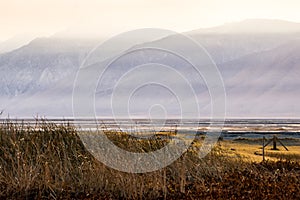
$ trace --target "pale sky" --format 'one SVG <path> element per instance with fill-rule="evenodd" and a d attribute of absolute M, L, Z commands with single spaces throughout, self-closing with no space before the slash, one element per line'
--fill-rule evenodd
<path fill-rule="evenodd" d="M 163 28 L 175 31 L 182 32 L 199 28 L 214 26 L 229 22 L 240 21 L 245 19 L 254 18 L 280 19 L 298 22 L 300 22 L 300 0 L 0 0 L 0 23 L 1 27 L 0 36 L 0 41 L 8 39 L 16 35 L 20 35 L 26 33 L 34 33 L 38 36 L 46 36 L 69 29 L 74 30 L 81 28 L 83 33 L 89 29 L 81 27 L 91 27 L 104 35 L 109 36 L 117 34 L 121 32 L 138 28 Z"/>

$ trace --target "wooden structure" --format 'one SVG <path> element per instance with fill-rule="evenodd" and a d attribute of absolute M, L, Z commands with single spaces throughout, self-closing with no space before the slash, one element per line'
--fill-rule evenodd
<path fill-rule="evenodd" d="M 265 143 L 266 139 L 264 135 L 263 138 L 263 144 L 262 151 L 263 161 L 265 161 L 265 147 L 269 145 L 272 141 L 273 145 L 273 146 L 271 150 L 280 150 L 277 147 L 277 142 L 281 144 L 285 149 L 287 152 L 288 150 L 288 149 L 280 140 L 275 134 L 273 137 L 274 138 L 272 138 L 268 141 Z"/>

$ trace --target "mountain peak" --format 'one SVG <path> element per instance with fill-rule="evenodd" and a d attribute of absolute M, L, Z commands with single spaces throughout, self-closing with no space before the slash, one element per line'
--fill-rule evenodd
<path fill-rule="evenodd" d="M 242 21 L 236 22 L 227 23 L 223 25 L 217 26 L 211 28 L 201 29 L 195 30 L 189 33 L 196 34 L 202 33 L 205 34 L 231 34 L 236 33 L 238 34 L 245 33 L 249 34 L 254 33 L 300 33 L 300 23 L 287 21 L 283 20 L 273 19 L 247 19 Z"/>

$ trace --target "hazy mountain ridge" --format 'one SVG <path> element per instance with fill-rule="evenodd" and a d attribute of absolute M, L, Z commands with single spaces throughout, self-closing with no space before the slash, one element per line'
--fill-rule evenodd
<path fill-rule="evenodd" d="M 297 102 L 300 98 L 300 31 L 299 23 L 267 20 L 255 20 L 255 22 L 264 25 L 268 22 L 272 22 L 272 29 L 268 32 L 261 30 L 250 32 L 246 27 L 255 23 L 251 20 L 223 26 L 212 29 L 203 29 L 186 33 L 202 45 L 208 52 L 216 63 L 223 77 L 227 95 L 227 116 L 236 116 L 251 117 L 255 116 L 266 117 L 300 117 L 300 109 Z M 11 52 L 0 55 L 0 68 L 1 72 L 0 79 L 0 99 L 6 99 L 5 110 L 13 115 L 30 115 L 38 113 L 55 116 L 72 116 L 72 86 L 76 73 L 84 58 L 93 47 L 99 43 L 95 40 L 68 40 L 56 38 L 41 38 L 33 41 L 27 45 Z M 153 59 L 160 63 L 165 62 L 173 66 L 180 67 L 181 63 L 167 57 L 150 58 L 146 51 L 143 59 L 134 61 L 134 57 L 123 60 L 120 65 L 115 67 L 111 77 L 107 76 L 105 81 L 107 86 L 111 85 L 114 75 L 121 73 L 129 66 Z M 110 114 L 106 107 L 109 103 L 108 97 L 112 92 L 112 87 L 102 88 L 97 92 L 97 96 L 102 102 L 98 109 L 103 115 Z M 207 112 L 209 105 L 207 93 L 200 83 L 195 83 L 195 87 L 199 87 L 198 95 L 203 101 L 201 107 Z M 160 95 L 162 100 L 168 98 L 161 93 L 157 94 L 153 91 L 148 94 L 147 98 Z M 162 42 L 166 41 L 176 45 L 176 41 L 168 38 L 153 42 Z M 278 25 L 286 27 L 286 31 L 279 31 Z M 187 75 L 191 76 L 192 72 L 186 71 Z M 184 48 L 188 51 L 188 47 L 177 47 Z M 253 25 L 247 28 L 253 29 Z M 241 28 L 234 32 L 237 27 Z"/>
<path fill-rule="evenodd" d="M 33 35 L 29 34 L 24 34 L 20 35 L 17 35 L 4 41 L 0 41 L 0 54 L 3 53 L 9 52 L 19 48 L 27 44 L 35 38 Z"/>
<path fill-rule="evenodd" d="M 277 19 L 246 19 L 240 22 L 233 22 L 209 28 L 193 30 L 188 32 L 190 34 L 239 34 L 244 33 L 242 34 L 263 33 L 295 33 L 299 33 L 300 31 L 300 23 Z"/>
<path fill-rule="evenodd" d="M 40 90 L 46 89 L 57 82 L 76 71 L 89 51 L 92 47 L 91 43 L 88 41 L 79 42 L 75 40 L 73 41 L 69 41 L 53 38 L 38 38 L 29 43 L 29 44 L 11 52 L 0 55 L 0 69 L 2 72 L 0 78 L 0 95 L 15 96 L 26 93 L 35 93 Z"/>
<path fill-rule="evenodd" d="M 228 100 L 228 109 L 238 115 L 239 109 L 241 107 L 247 107 L 243 109 L 248 113 L 253 112 L 254 117 L 256 112 L 258 116 L 263 114 L 260 113 L 270 113 L 266 116 L 279 115 L 276 113 L 281 113 L 281 115 L 286 117 L 291 116 L 295 117 L 300 113 L 300 109 L 297 102 L 300 100 L 300 54 L 300 40 L 296 40 L 293 42 L 285 44 L 274 49 L 246 56 L 241 58 L 224 64 L 220 66 L 221 72 L 224 78 Z"/>

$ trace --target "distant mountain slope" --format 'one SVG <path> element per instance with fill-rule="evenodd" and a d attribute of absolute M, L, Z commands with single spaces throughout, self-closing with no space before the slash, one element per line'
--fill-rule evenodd
<path fill-rule="evenodd" d="M 0 44 L 0 54 L 12 51 L 21 47 L 27 44 L 35 38 L 33 35 L 27 34 L 21 34 L 23 35 L 18 35 L 4 41 L 1 41 Z"/>
<path fill-rule="evenodd" d="M 35 93 L 38 91 L 46 89 L 49 87 L 77 70 L 80 65 L 82 60 L 93 46 L 91 41 L 64 40 L 56 38 L 38 38 L 29 43 L 29 44 L 22 47 L 9 53 L 0 55 L 0 68 L 1 72 L 0 79 L 0 95 L 11 96 L 18 96 L 19 94 L 30 93 Z"/>
<path fill-rule="evenodd" d="M 187 32 L 190 34 L 241 34 L 241 33 L 245 34 L 249 34 L 256 33 L 254 34 L 271 33 L 299 33 L 300 31 L 300 23 L 296 22 L 292 22 L 284 20 L 274 19 L 247 19 L 240 22 L 237 22 L 227 23 L 223 25 L 217 26 L 211 28 L 199 29 Z"/>
<path fill-rule="evenodd" d="M 243 110 L 243 115 L 259 116 L 264 115 L 269 117 L 281 113 L 281 116 L 297 116 L 300 112 L 300 106 L 297 105 L 300 99 L 300 40 L 295 40 L 294 42 L 288 43 L 267 51 L 256 53 L 242 57 L 233 61 L 221 64 L 219 67 L 224 78 L 228 100 L 228 110 L 235 113 L 235 115 L 241 115 L 241 107 Z"/>
<path fill-rule="evenodd" d="M 298 104 L 300 97 L 300 23 L 287 22 L 278 20 L 247 20 L 239 23 L 235 23 L 209 29 L 201 29 L 186 33 L 204 47 L 216 63 L 224 80 L 227 96 L 227 116 L 232 117 L 300 117 L 300 108 Z M 72 116 L 72 86 L 78 68 L 87 54 L 98 42 L 94 40 L 68 40 L 56 38 L 41 38 L 35 40 L 23 47 L 0 56 L 0 103 L 4 106 L 7 113 L 18 116 L 31 116 L 37 113 L 54 116 Z M 140 63 L 152 61 L 169 64 L 175 67 L 184 67 L 184 64 L 169 57 L 151 57 L 148 51 L 140 51 L 142 56 L 138 59 L 129 56 L 113 68 L 113 72 L 106 77 L 104 86 L 96 91 L 96 97 L 102 102 L 96 107 L 102 115 L 110 115 L 110 111 L 106 110 L 109 103 L 109 97 L 114 89 L 110 87 L 117 75 Z M 202 83 L 194 83 L 198 89 L 197 94 L 202 101 L 201 108 L 204 114 L 208 116 L 209 96 Z M 174 46 L 185 50 L 192 54 L 188 46 L 177 45 L 176 37 L 170 36 L 154 42 L 159 43 L 166 42 Z M 168 96 L 150 89 L 145 98 L 159 97 L 158 101 L 168 101 Z M 141 112 L 143 104 L 136 106 L 136 111 Z M 185 71 L 188 76 L 192 76 L 193 72 Z M 140 77 L 146 76 L 140 73 Z"/>
<path fill-rule="evenodd" d="M 254 19 L 249 19 L 241 22 L 231 23 L 211 28 L 194 30 L 186 33 L 205 47 L 212 56 L 216 63 L 222 63 L 247 55 L 257 52 L 268 50 L 297 39 L 300 39 L 300 23 L 291 22 L 280 20 Z"/>

